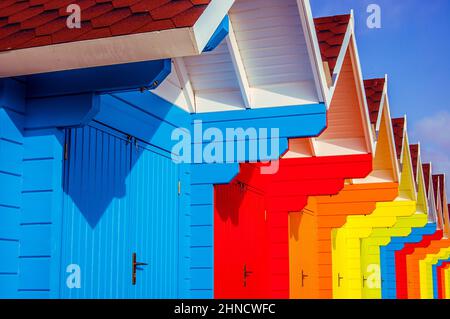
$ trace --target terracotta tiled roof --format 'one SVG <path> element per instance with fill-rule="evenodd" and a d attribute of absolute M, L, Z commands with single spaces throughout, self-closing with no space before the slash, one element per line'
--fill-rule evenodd
<path fill-rule="evenodd" d="M 439 181 L 439 177 L 438 175 L 434 175 L 432 176 L 433 180 L 433 184 L 435 200 L 435 204 L 438 205 L 438 197 Z"/>
<path fill-rule="evenodd" d="M 347 31 L 350 19 L 350 15 L 338 15 L 329 17 L 315 18 L 314 20 L 315 26 L 320 48 L 321 53 L 323 61 L 328 62 L 330 69 L 331 74 L 333 74 L 340 51 Z"/>
<path fill-rule="evenodd" d="M 414 177 L 416 180 L 417 183 L 417 170 L 418 158 L 419 146 L 416 144 L 413 145 L 410 145 L 410 150 L 412 162 L 413 168 Z"/>
<path fill-rule="evenodd" d="M 439 176 L 439 184 L 441 200 L 443 201 L 444 199 L 444 193 L 446 188 L 445 185 L 445 175 L 441 174 Z M 444 205 L 444 202 L 443 203 Z"/>
<path fill-rule="evenodd" d="M 0 51 L 3 51 L 61 43 L 156 31 L 193 26 L 197 20 L 204 11 L 211 0 L 0 0 Z M 78 4 L 81 9 L 81 29 L 69 29 L 65 23 L 70 13 L 66 12 L 69 4 Z"/>
<path fill-rule="evenodd" d="M 424 179 L 427 195 L 429 191 L 430 174 L 431 172 L 431 165 L 429 164 L 423 164 L 422 167 L 423 169 Z"/>
<path fill-rule="evenodd" d="M 396 149 L 398 160 L 400 160 L 403 143 L 404 129 L 405 122 L 404 118 L 395 118 L 397 119 L 392 119 L 392 123 L 393 127 L 394 135 Z"/>
<path fill-rule="evenodd" d="M 372 79 L 364 80 L 365 91 L 368 104 L 370 119 L 371 123 L 375 125 L 379 116 L 380 106 L 381 101 L 385 83 L 385 78 L 379 78 L 377 79 Z"/>

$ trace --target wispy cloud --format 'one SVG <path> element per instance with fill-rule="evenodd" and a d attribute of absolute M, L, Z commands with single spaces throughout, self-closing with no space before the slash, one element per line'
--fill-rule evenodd
<path fill-rule="evenodd" d="M 420 141 L 422 149 L 422 159 L 426 162 L 432 162 L 435 172 L 445 172 L 447 176 L 447 188 L 449 196 L 450 194 L 450 116 L 450 112 L 446 111 L 442 111 L 423 118 L 414 124 L 411 131 L 411 137 L 413 141 Z"/>

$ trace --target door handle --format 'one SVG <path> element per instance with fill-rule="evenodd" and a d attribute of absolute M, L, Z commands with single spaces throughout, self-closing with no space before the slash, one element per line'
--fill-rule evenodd
<path fill-rule="evenodd" d="M 302 271 L 301 275 L 302 273 L 301 286 L 304 287 L 304 280 L 309 277 L 309 276 L 305 274 L 303 270 Z"/>
<path fill-rule="evenodd" d="M 147 266 L 148 264 L 149 263 L 139 262 L 137 260 L 137 254 L 135 253 L 133 253 L 132 258 L 132 285 L 136 285 L 136 276 L 137 268 L 140 266 Z"/>
<path fill-rule="evenodd" d="M 246 287 L 247 285 L 247 279 L 251 274 L 252 276 L 253 272 L 248 270 L 246 264 L 244 264 L 243 271 L 243 286 Z"/>
<path fill-rule="evenodd" d="M 341 280 L 342 280 L 345 278 L 339 274 L 341 273 L 338 273 L 338 287 L 341 287 Z"/>

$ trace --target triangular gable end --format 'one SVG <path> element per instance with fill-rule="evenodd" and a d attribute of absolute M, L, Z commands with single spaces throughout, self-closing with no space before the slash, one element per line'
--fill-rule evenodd
<path fill-rule="evenodd" d="M 335 85 L 328 113 L 328 126 L 324 133 L 313 140 L 314 153 L 318 156 L 329 156 L 373 153 L 373 136 L 370 126 L 370 121 L 364 89 L 363 81 L 360 72 L 360 67 L 356 45 L 353 40 L 352 15 L 342 15 L 315 19 L 323 60 L 327 62 L 331 72 L 335 75 L 334 79 Z M 350 41 L 345 40 L 350 35 Z"/>
<path fill-rule="evenodd" d="M 422 164 L 422 170 L 424 178 L 425 185 L 427 197 L 428 207 L 428 222 L 431 223 L 436 223 L 437 225 L 437 216 L 436 205 L 434 195 L 434 191 L 432 179 L 432 167 L 431 163 L 425 163 L 427 164 Z"/>
<path fill-rule="evenodd" d="M 406 118 L 401 118 L 397 119 L 393 119 L 392 122 L 393 122 L 394 134 L 396 144 L 397 158 L 399 159 L 401 172 L 400 176 L 399 195 L 399 199 L 404 200 L 416 200 L 416 188 L 414 178 L 411 156 L 407 132 L 407 125 Z"/>
<path fill-rule="evenodd" d="M 441 174 L 439 179 L 440 183 L 440 196 L 442 203 L 442 215 L 444 223 L 444 229 L 445 235 L 446 233 L 449 239 L 450 237 L 450 221 L 448 209 L 448 205 L 446 193 L 446 176 L 445 174 Z"/>
<path fill-rule="evenodd" d="M 440 193 L 440 188 L 439 175 L 432 175 L 432 179 L 434 195 L 435 203 L 436 207 L 437 217 L 438 228 L 439 230 L 443 230 L 444 228 L 442 214 L 442 203 Z"/>
<path fill-rule="evenodd" d="M 349 27 L 351 16 L 349 13 L 344 15 L 339 15 L 317 18 L 314 19 L 314 24 L 325 71 L 329 87 L 333 86 L 333 83 L 338 73 L 334 73 L 337 65 L 339 57 L 340 57 L 343 45 L 350 32 Z"/>
<path fill-rule="evenodd" d="M 327 116 L 327 128 L 322 135 L 316 138 L 307 139 L 303 138 L 290 140 L 289 152 L 285 154 L 284 158 L 319 156 L 328 156 L 351 155 L 373 153 L 373 136 L 370 126 L 370 122 L 360 70 L 358 55 L 354 41 L 349 41 L 353 38 L 352 15 L 340 15 L 314 19 L 321 55 L 326 67 L 334 74 L 333 81 L 333 92 Z"/>
<path fill-rule="evenodd" d="M 417 189 L 417 212 L 421 213 L 428 214 L 429 211 L 428 206 L 426 189 L 425 182 L 421 160 L 421 152 L 419 143 L 418 144 L 410 145 L 410 149 L 412 162 L 415 181 Z"/>
<path fill-rule="evenodd" d="M 377 123 L 379 118 L 379 114 L 383 105 L 382 100 L 385 92 L 386 84 L 386 78 L 378 78 L 376 79 L 370 79 L 364 80 L 364 84 L 367 101 L 370 119 L 372 127 L 373 132 L 376 136 L 377 132 Z"/>
<path fill-rule="evenodd" d="M 154 93 L 184 109 L 192 113 L 213 112 L 304 105 L 323 103 L 327 84 L 318 74 L 323 73 L 321 61 L 315 61 L 321 56 L 312 48 L 311 39 L 315 32 L 308 27 L 310 21 L 303 21 L 311 18 L 303 12 L 308 5 L 306 0 L 236 0 L 229 11 L 228 36 L 211 52 L 174 59 L 175 66 L 172 70 L 180 80 L 181 87 L 173 83 L 163 83 Z"/>
<path fill-rule="evenodd" d="M 399 170 L 395 147 L 394 136 L 390 114 L 389 105 L 387 95 L 387 83 L 383 79 L 365 80 L 365 88 L 366 92 L 369 92 L 368 101 L 369 110 L 371 117 L 371 122 L 374 130 L 378 132 L 377 136 L 374 161 L 373 170 L 369 177 L 363 181 L 366 182 L 399 182 Z M 381 89 L 381 97 L 379 94 Z"/>

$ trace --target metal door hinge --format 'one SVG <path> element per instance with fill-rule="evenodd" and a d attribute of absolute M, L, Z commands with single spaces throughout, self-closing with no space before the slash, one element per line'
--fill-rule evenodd
<path fill-rule="evenodd" d="M 179 179 L 178 183 L 177 188 L 178 186 L 178 195 L 181 195 L 181 182 Z"/>

